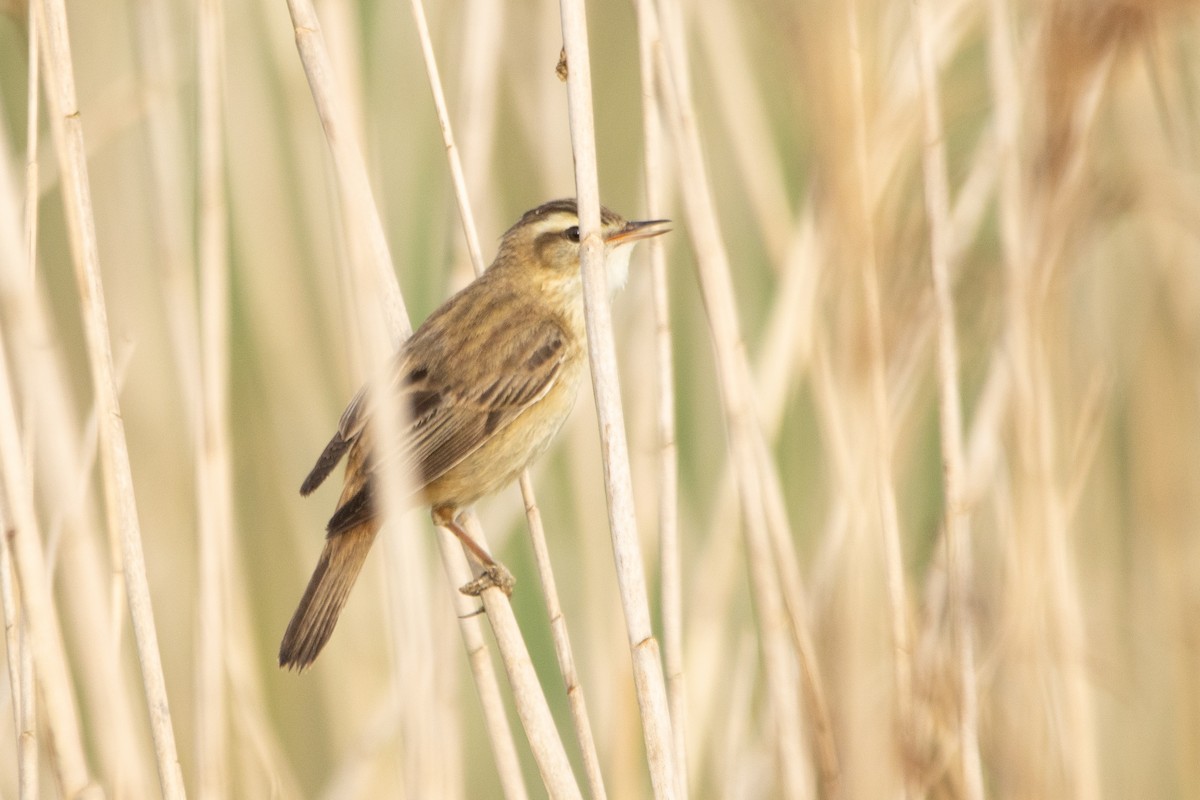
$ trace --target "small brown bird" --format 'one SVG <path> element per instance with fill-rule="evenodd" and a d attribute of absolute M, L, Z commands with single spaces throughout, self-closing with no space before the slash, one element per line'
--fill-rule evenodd
<path fill-rule="evenodd" d="M 399 442 L 376 445 L 365 386 L 350 402 L 335 433 L 301 487 L 301 495 L 311 494 L 348 453 L 344 484 L 336 510 L 329 521 L 323 552 L 280 646 L 279 665 L 302 670 L 311 664 L 328 640 L 382 522 L 374 475 L 383 459 L 418 489 L 405 505 L 429 504 L 435 524 L 453 531 L 484 567 L 486 583 L 474 585 L 476 594 L 489 584 L 510 591 L 512 576 L 464 531 L 455 519 L 463 508 L 511 483 L 546 448 L 571 411 L 586 364 L 586 339 L 580 265 L 580 233 L 575 200 L 554 200 L 528 212 L 504 234 L 492 266 L 433 313 L 400 348 L 389 368 L 390 388 L 405 411 Z M 611 291 L 624 284 L 633 243 L 668 231 L 666 220 L 628 222 L 608 209 L 602 209 L 602 231 Z"/>

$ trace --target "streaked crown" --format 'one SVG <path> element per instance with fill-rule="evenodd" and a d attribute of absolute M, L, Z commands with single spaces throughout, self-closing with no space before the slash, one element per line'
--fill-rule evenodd
<path fill-rule="evenodd" d="M 580 234 L 576 200 L 568 198 L 548 202 L 525 213 L 503 236 L 493 268 L 509 265 L 547 269 L 557 271 L 578 271 Z M 628 262 L 628 248 L 621 246 L 666 232 L 667 221 L 630 222 L 608 208 L 601 207 L 601 234 L 611 258 L 614 251 L 624 251 L 618 284 L 624 284 L 624 272 Z"/>

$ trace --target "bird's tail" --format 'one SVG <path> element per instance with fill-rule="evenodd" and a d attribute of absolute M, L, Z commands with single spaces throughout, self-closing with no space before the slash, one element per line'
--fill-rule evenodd
<path fill-rule="evenodd" d="M 363 565 L 379 527 L 377 522 L 370 520 L 328 537 L 318 563 L 301 600 L 288 626 L 280 645 L 279 662 L 280 667 L 302 671 L 312 663 L 330 638 L 341 611 Z"/>

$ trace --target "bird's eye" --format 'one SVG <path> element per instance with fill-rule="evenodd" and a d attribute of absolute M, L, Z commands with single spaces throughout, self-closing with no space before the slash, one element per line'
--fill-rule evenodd
<path fill-rule="evenodd" d="M 580 231 L 578 226 L 571 226 L 564 231 L 564 236 L 570 241 L 576 243 L 580 242 Z"/>

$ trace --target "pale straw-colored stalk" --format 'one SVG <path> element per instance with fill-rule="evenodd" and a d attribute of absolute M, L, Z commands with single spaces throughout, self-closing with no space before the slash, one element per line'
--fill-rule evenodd
<path fill-rule="evenodd" d="M 298 791 L 267 715 L 258 678 L 260 650 L 249 631 L 252 618 L 241 560 L 233 557 L 232 481 L 227 471 L 232 447 L 228 419 L 214 426 L 217 415 L 228 417 L 224 405 L 207 412 L 205 405 L 217 401 L 209 375 L 229 372 L 212 360 L 227 357 L 228 333 L 219 334 L 229 301 L 227 289 L 214 286 L 211 269 L 227 270 L 228 236 L 222 232 L 214 241 L 215 228 L 224 226 L 228 209 L 224 201 L 199 203 L 187 193 L 188 182 L 180 172 L 189 163 L 180 116 L 174 110 L 171 78 L 175 70 L 160 4 L 139 3 L 134 21 L 138 76 L 146 117 L 148 187 L 164 303 L 182 397 L 186 399 L 195 467 L 201 568 L 207 575 L 198 579 L 201 601 L 197 620 L 196 733 L 198 792 L 224 797 L 232 790 L 209 790 L 219 772 L 206 767 L 213 763 L 203 751 L 221 753 L 229 748 L 255 759 L 285 796 Z M 226 164 L 224 154 L 205 156 L 199 188 L 210 198 L 223 193 Z M 205 22 L 206 64 L 197 68 L 209 96 L 215 73 L 224 72 L 225 53 L 211 53 L 214 29 Z M 199 138 L 207 149 L 224 147 L 210 138 L 225 133 L 210 112 L 205 114 L 205 131 Z M 204 240 L 194 238 L 190 221 L 197 206 L 204 206 L 200 221 Z M 200 312 L 195 288 L 204 283 L 205 308 Z M 217 722 L 224 710 L 210 708 L 218 702 L 231 712 L 227 723 Z M 134 754 L 128 745 L 116 749 L 128 759 Z M 246 769 L 247 787 L 258 774 Z M 202 363 L 201 326 L 207 339 Z M 196 242 L 203 251 L 198 260 L 192 252 Z M 207 266 L 198 277 L 195 267 L 197 261 Z M 222 83 L 219 105 L 224 106 L 226 94 Z M 109 771 L 121 776 L 123 767 Z M 221 390 L 228 402 L 228 386 Z M 215 438 L 206 437 L 206 425 Z"/>
<path fill-rule="evenodd" d="M 780 272 L 780 280 L 773 303 L 769 311 L 761 349 L 754 363 L 755 393 L 765 435 L 776 437 L 788 410 L 789 390 L 797 384 L 808 370 L 812 354 L 819 281 L 822 274 L 819 251 L 821 243 L 815 220 L 812 202 L 809 198 L 797 215 Z"/>
<path fill-rule="evenodd" d="M 13 717 L 14 739 L 17 743 L 18 797 L 22 800 L 34 800 L 38 796 L 37 753 L 38 742 L 32 657 L 13 580 L 15 575 L 9 543 L 8 531 L 12 530 L 5 505 L 0 504 L 0 602 L 3 608 L 6 656 Z"/>
<path fill-rule="evenodd" d="M 1011 410 L 1012 380 L 1007 360 L 1001 357 L 994 362 L 976 405 L 965 447 L 965 454 L 963 498 L 968 505 L 975 505 L 987 493 L 1001 460 L 1002 448 L 1000 437 Z"/>
<path fill-rule="evenodd" d="M 224 10 L 221 0 L 202 0 L 197 8 L 198 154 L 197 196 L 199 296 L 200 399 L 197 406 L 195 447 L 198 521 L 197 542 L 199 550 L 196 701 L 196 761 L 198 797 L 217 798 L 229 795 L 226 764 L 228 735 L 226 670 L 229 623 L 226 571 L 231 561 L 228 554 L 233 527 L 229 417 L 229 274 L 224 139 Z"/>
<path fill-rule="evenodd" d="M 595 740 L 591 729 L 584 692 L 577 673 L 568 631 L 562 611 L 540 514 L 528 470 L 523 470 L 519 482 L 525 508 L 560 671 L 562 675 L 592 797 L 601 800 L 606 796 Z M 449 113 L 421 0 L 412 0 L 411 4 L 443 140 L 470 260 L 476 275 L 482 274 L 486 268 L 484 262 L 461 159 L 454 137 Z"/>
<path fill-rule="evenodd" d="M 563 678 L 592 796 L 598 799 L 606 797 L 595 741 L 591 731 L 583 689 L 579 682 L 567 628 L 562 612 L 540 515 L 529 474 L 526 469 L 520 476 L 520 487 L 524 501 L 533 545 L 560 670 Z M 463 168 L 455 138 L 423 7 L 421 0 L 412 0 L 411 5 L 443 141 L 471 264 L 477 276 L 486 270 Z"/>
<path fill-rule="evenodd" d="M 67 645 L 90 654 L 89 669 L 73 674 L 74 688 L 83 708 L 80 716 L 106 720 L 106 736 L 95 741 L 97 772 L 114 792 L 144 790 L 141 740 L 134 732 L 133 715 L 138 706 L 118 668 L 120 638 L 114 636 L 103 584 L 112 571 L 110 555 L 97 546 L 104 534 L 85 510 L 95 456 L 95 414 L 80 430 L 66 385 L 67 372 L 60 349 L 44 344 L 55 340 L 44 298 L 37 290 L 24 261 L 27 253 L 36 258 L 36 251 L 25 246 L 19 231 L 19 193 L 6 170 L 11 161 L 0 157 L 0 225 L 0 241 L 8 248 L 0 251 L 0 288 L 7 352 L 13 356 L 13 381 L 20 386 L 23 431 L 21 443 L 32 481 L 45 496 L 50 519 L 37 523 L 48 531 L 45 547 L 37 540 L 45 570 L 44 582 L 64 587 L 55 617 L 62 622 Z M 26 608 L 25 649 L 28 657 L 42 658 L 33 651 L 35 645 Z M 44 712 L 41 718 L 51 723 L 41 741 L 52 741 L 54 719 Z M 39 742 L 28 735 L 20 747 L 38 746 Z M 51 698 L 45 697 L 41 704 L 48 711 Z M 123 364 L 118 363 L 118 382 Z M 27 677 L 32 680 L 32 663 Z"/>
<path fill-rule="evenodd" d="M 78 110 L 64 4 L 59 0 L 45 0 L 39 4 L 44 38 L 48 106 L 59 162 L 65 208 L 82 309 L 90 365 L 100 425 L 101 461 L 107 506 L 118 525 L 126 590 L 154 743 L 161 790 L 167 799 L 185 796 L 172 725 L 147 578 L 123 419 L 120 414 L 92 208 L 81 119 Z"/>
<path fill-rule="evenodd" d="M 1119 785 L 1131 796 L 1200 796 L 1195 649 L 1188 646 L 1197 562 L 1200 304 L 1197 167 L 1194 24 L 1182 3 L 924 2 L 933 80 L 920 81 L 912 4 L 853 1 L 860 36 L 849 46 L 846 4 L 773 4 L 765 17 L 736 2 L 649 1 L 631 8 L 589 3 L 604 197 L 642 198 L 639 112 L 668 102 L 637 91 L 630 12 L 654 13 L 688 48 L 667 52 L 679 96 L 694 69 L 697 119 L 726 240 L 762 438 L 753 453 L 790 650 L 805 649 L 792 617 L 808 617 L 835 733 L 844 796 L 965 796 L 958 611 L 968 602 L 974 634 L 979 746 L 986 795 L 1087 798 Z M 355 322 L 374 316 L 377 294 L 347 302 L 349 253 L 370 243 L 338 218 L 337 185 L 289 35 L 265 2 L 226 4 L 227 138 L 230 266 L 230 417 L 237 512 L 246 514 L 224 587 L 199 587 L 201 363 L 197 208 L 197 6 L 138 0 L 107 6 L 70 5 L 70 25 L 115 361 L 166 675 L 189 790 L 199 793 L 208 769 L 196 733 L 212 719 L 205 698 L 223 694 L 228 796 L 341 798 L 405 792 L 449 800 L 484 793 L 542 795 L 526 745 L 509 737 L 492 773 L 483 714 L 454 664 L 449 616 L 480 605 L 451 588 L 466 579 L 457 541 L 439 533 L 463 574 L 449 581 L 427 560 L 428 535 L 399 536 L 393 519 L 328 652 L 303 680 L 266 668 L 296 583 L 265 568 L 282 554 L 314 556 L 326 502 L 298 502 L 294 483 L 345 399 L 338 384 L 369 372 Z M 128 613 L 118 523 L 105 524 L 99 431 L 108 417 L 93 397 L 70 260 L 45 94 L 47 60 L 37 1 L 0 0 L 14 43 L 0 89 L 0 181 L 0 321 L 17 437 L 37 529 L 29 536 L 2 489 L 16 607 L 35 590 L 20 577 L 20 546 L 41 546 L 44 600 L 61 630 L 65 684 L 46 668 L 36 608 L 8 609 L 13 661 L 8 662 L 12 746 L 0 745 L 0 784 L 7 796 L 59 795 L 64 748 L 56 701 L 74 702 L 86 781 L 114 798 L 160 795 Z M 655 630 L 661 643 L 680 791 L 726 797 L 782 796 L 777 724 L 744 553 L 736 460 L 728 455 L 713 354 L 696 288 L 673 142 L 667 137 L 666 207 L 649 200 L 651 215 L 677 218 L 676 233 L 640 247 L 647 307 L 628 318 L 614 300 L 616 335 L 643 346 L 620 354 L 633 480 L 648 493 L 637 505 Z M 425 4 L 484 253 L 512 206 L 572 192 L 564 90 L 551 71 L 562 40 L 557 6 L 466 0 L 456 7 Z M 385 223 L 401 225 L 424 307 L 440 283 L 461 287 L 469 275 L 466 238 L 437 213 L 448 191 L 407 4 L 321 8 L 341 99 L 364 150 Z M 603 479 L 590 401 L 570 421 L 543 474 L 571 498 L 544 520 L 565 519 L 575 541 L 553 558 L 610 798 L 651 795 L 613 574 L 593 567 L 612 558 L 599 486 Z M 939 319 L 921 177 L 925 83 L 941 105 L 949 212 L 939 241 L 955 310 L 962 461 L 957 504 L 944 508 L 939 419 Z M 687 699 L 680 711 L 674 680 L 669 544 L 653 528 L 671 503 L 662 475 L 655 354 L 664 332 L 650 323 L 660 247 L 681 257 L 670 280 L 677 429 L 682 635 Z M 224 689 L 198 691 L 205 625 L 196 615 L 199 596 L 224 598 Z M 507 695 L 481 615 L 460 623 L 480 694 Z M 890 468 L 907 602 L 891 602 L 878 480 Z M 800 698 L 801 751 L 818 797 L 819 731 L 801 657 L 789 655 Z M 864 272 L 871 245 L 883 348 L 873 348 Z M 911 725 L 900 728 L 896 656 L 911 660 Z M 954 510 L 970 509 L 970 546 L 951 554 L 958 529 L 941 523 Z M 495 531 L 514 529 L 517 505 L 497 498 Z M 908 629 L 910 655 L 893 646 L 894 609 Z M 552 702 L 560 688 L 543 661 L 538 668 Z M 663 81 L 643 54 L 644 87 Z M 566 743 L 584 794 L 584 760 Z M 965 592 L 954 577 L 961 562 L 973 569 Z"/>
<path fill-rule="evenodd" d="M 763 414 L 763 437 L 778 437 L 791 382 L 797 377 L 786 373 L 809 363 L 812 335 L 805 326 L 811 326 L 817 276 L 815 233 L 811 207 L 802 212 L 783 272 L 783 283 L 770 310 L 764 347 L 755 371 L 754 395 Z M 765 438 L 759 444 L 759 470 L 766 484 L 764 494 L 771 544 L 781 577 L 781 588 L 791 630 L 791 642 L 797 650 L 806 700 L 809 704 L 816 757 L 826 795 L 834 798 L 840 791 L 840 769 L 828 703 L 813 638 L 798 559 L 783 506 L 786 494 L 771 460 L 767 455 Z M 736 629 L 736 623 L 724 617 L 714 623 L 715 610 L 729 608 L 739 572 L 738 561 L 733 555 L 736 538 L 726 535 L 735 522 L 737 500 L 730 474 L 733 465 L 728 462 L 718 484 L 722 489 L 709 529 L 709 545 L 703 559 L 693 562 L 692 572 L 704 575 L 703 590 L 689 605 L 694 636 L 704 636 L 711 644 L 726 639 L 725 626 Z M 698 669 L 708 679 L 692 683 L 696 728 L 703 731 L 714 725 L 715 699 L 726 676 L 716 670 Z M 716 661 L 716 652 L 696 651 L 688 660 L 696 666 Z"/>
<path fill-rule="evenodd" d="M 7 508 L 5 536 L 10 544 L 21 591 L 22 605 L 28 625 L 46 721 L 47 740 L 55 756 L 51 762 L 60 792 L 70 798 L 95 790 L 91 784 L 82 745 L 78 714 L 72 693 L 72 685 L 41 546 L 40 531 L 33 503 L 32 484 L 26 466 L 15 410 L 13 386 L 4 347 L 0 347 L 0 477 Z"/>
<path fill-rule="evenodd" d="M 501 790 L 506 800 L 526 800 L 528 794 L 511 730 L 504 715 L 501 691 L 489 649 L 486 643 L 478 616 L 478 605 L 474 600 L 455 590 L 451 592 L 469 663 L 484 712 L 484 720 L 499 776 Z M 438 528 L 438 544 L 442 554 L 442 561 L 450 587 L 462 586 L 473 577 L 462 552 L 461 544 L 451 532 Z"/>
<path fill-rule="evenodd" d="M 581 238 L 581 261 L 589 358 L 599 427 L 611 534 L 619 589 L 624 614 L 652 786 L 657 798 L 680 797 L 680 779 L 673 758 L 674 746 L 662 664 L 658 644 L 652 630 L 643 560 L 638 540 L 630 470 L 617 371 L 603 244 L 600 234 L 600 208 L 586 15 L 583 0 L 560 0 L 560 10 L 568 73 L 567 91 Z"/>
<path fill-rule="evenodd" d="M 0 534 L 5 540 L 0 544 L 3 554 L 2 576 L 5 608 L 6 640 L 17 736 L 18 770 L 18 792 L 21 800 L 33 800 L 38 794 L 38 746 L 36 708 L 35 673 L 27 626 L 11 581 L 14 574 L 7 534 L 8 520 L 0 517 Z M 37 23 L 39 14 L 30 12 L 27 21 L 27 63 L 28 67 L 24 213 L 27 268 L 26 280 L 29 287 L 33 286 L 36 273 L 39 183 L 39 81 L 40 39 Z"/>
<path fill-rule="evenodd" d="M 19 666 L 19 712 L 18 767 L 19 771 L 18 794 L 20 800 L 34 800 L 39 796 L 37 714 L 37 684 L 32 649 L 29 644 L 27 628 L 22 624 L 19 640 L 20 661 Z M 5 563 L 3 568 L 8 576 L 15 574 L 12 568 L 11 555 L 6 541 L 4 545 Z"/>
<path fill-rule="evenodd" d="M 520 718 L 549 797 L 555 800 L 582 797 L 527 648 L 507 597 L 495 588 L 484 591 L 481 596 L 509 681 L 514 705 Z M 476 542 L 487 548 L 483 531 L 473 513 L 465 512 L 460 515 L 460 522 Z"/>
<path fill-rule="evenodd" d="M 423 7 L 421 0 L 410 0 L 411 7 L 434 104 L 436 114 L 442 134 L 455 197 L 471 263 L 477 276 L 484 271 L 485 266 L 466 184 L 465 176 L 454 138 L 443 88 Z"/>
<path fill-rule="evenodd" d="M 829 331 L 823 327 L 816 332 L 810 368 L 815 414 L 820 424 L 824 446 L 821 451 L 828 463 L 834 489 L 829 510 L 818 540 L 820 546 L 812 561 L 810 599 L 817 615 L 829 610 L 834 599 L 839 557 L 847 547 L 851 532 L 861 513 L 858 498 L 855 481 L 861 471 L 855 461 L 852 442 L 854 421 L 839 392 L 838 378 L 835 373 Z"/>
<path fill-rule="evenodd" d="M 687 798 L 689 786 L 687 747 L 687 688 L 685 676 L 683 631 L 683 574 L 680 538 L 674 375 L 666 253 L 664 243 L 657 238 L 648 241 L 654 322 L 657 455 L 659 479 L 657 489 L 661 612 L 663 624 L 663 656 L 680 798 Z M 665 217 L 667 183 L 663 126 L 659 108 L 656 52 L 662 45 L 661 40 L 652 37 L 654 8 L 650 0 L 638 0 L 637 9 L 643 122 L 646 213 L 649 220 Z"/>
<path fill-rule="evenodd" d="M 777 473 L 770 464 L 771 456 L 764 441 L 756 442 L 761 475 L 768 486 L 764 493 L 765 513 L 772 551 L 779 567 L 782 598 L 789 620 L 789 630 L 800 668 L 807 709 L 811 717 L 815 756 L 824 797 L 839 799 L 842 795 L 841 768 L 834 733 L 834 728 L 810 621 L 804 586 L 784 503 L 784 492 Z"/>
<path fill-rule="evenodd" d="M 766 436 L 778 434 L 789 389 L 809 360 L 818 277 L 814 226 L 810 206 L 793 223 L 787 194 L 780 177 L 785 171 L 771 140 L 766 114 L 751 76 L 744 42 L 728 4 L 716 4 L 711 12 L 700 15 L 699 23 L 725 121 L 740 120 L 730 139 L 768 254 L 781 283 L 771 309 L 752 388 L 763 431 L 755 443 L 769 531 L 780 575 L 780 583 L 812 722 L 815 753 L 826 797 L 840 796 L 840 769 L 828 705 L 812 633 L 797 553 L 784 507 L 785 493 L 767 447 Z"/>
<path fill-rule="evenodd" d="M 1076 797 L 1092 800 L 1101 794 L 1096 733 L 1096 714 L 1090 692 L 1085 646 L 1086 632 L 1069 539 L 1067 501 L 1057 484 L 1055 407 L 1047 347 L 1048 286 L 1074 225 L 1071 218 L 1092 152 L 1088 142 L 1115 57 L 1113 46 L 1098 52 L 1070 94 L 1055 99 L 1068 134 L 1050 172 L 1027 163 L 1019 141 L 1024 96 L 1008 11 L 993 2 L 989 9 L 989 67 L 1002 161 L 999 202 L 999 217 L 1006 273 L 1005 342 L 1012 363 L 1015 458 L 1030 477 L 1023 490 L 1029 501 L 1013 503 L 1020 515 L 1016 525 L 1037 526 L 1035 544 L 1042 550 L 1022 555 L 1044 575 L 1049 603 L 1047 610 L 1053 645 L 1038 655 L 1055 670 L 1055 697 L 1061 705 L 1053 723 L 1064 730 L 1057 749 L 1069 792 Z M 1061 77 L 1042 73 L 1045 81 Z"/>
<path fill-rule="evenodd" d="M 467 195 L 475 199 L 476 224 L 486 230 L 493 230 L 496 222 L 491 212 L 496 205 L 493 201 L 497 187 L 492 180 L 490 156 L 497 140 L 499 99 L 502 95 L 501 78 L 507 73 L 502 59 L 509 41 L 504 32 L 510 10 L 504 0 L 471 0 L 464 4 L 458 100 L 455 112 Z M 453 260 L 456 269 L 461 267 L 463 259 L 457 256 Z M 461 240 L 457 245 L 460 253 L 466 242 Z"/>
<path fill-rule="evenodd" d="M 726 704 L 722 709 L 726 722 L 715 729 L 720 735 L 713 745 L 717 751 L 715 761 L 715 782 L 718 797 L 735 797 L 752 795 L 762 787 L 753 788 L 757 784 L 752 763 L 757 754 L 749 744 L 756 716 L 755 690 L 758 679 L 759 663 L 756 657 L 757 643 L 752 635 L 743 632 L 735 637 L 725 657 L 729 668 L 721 699 Z"/>
<path fill-rule="evenodd" d="M 540 512 L 534 497 L 531 477 L 526 469 L 520 477 L 520 487 L 524 500 L 537 569 L 542 586 L 558 664 L 566 692 L 582 756 L 591 795 L 596 800 L 601 800 L 607 796 L 582 685 L 578 673 L 564 614 L 562 609 Z"/>
<path fill-rule="evenodd" d="M 347 756 L 339 761 L 320 792 L 314 794 L 321 800 L 343 800 L 367 796 L 371 785 L 371 778 L 381 760 L 393 760 L 384 755 L 397 738 L 399 726 L 404 714 L 403 707 L 410 699 L 393 686 L 380 700 L 368 718 L 357 725 L 356 738 L 347 751 Z"/>
<path fill-rule="evenodd" d="M 753 218 L 768 256 L 768 262 L 779 274 L 785 265 L 792 224 L 792 199 L 785 181 L 786 172 L 773 141 L 770 121 L 762 96 L 763 84 L 756 84 L 739 19 L 735 12 L 745 8 L 739 3 L 721 0 L 705 4 L 704 12 L 695 14 L 695 24 L 699 32 L 698 48 L 710 65 L 713 92 L 721 107 L 720 120 L 728 129 L 728 138 L 739 178 L 744 185 Z"/>
<path fill-rule="evenodd" d="M 361 248 L 361 255 L 381 295 L 378 302 L 394 349 L 411 333 L 411 325 L 393 268 L 390 253 L 379 212 L 374 202 L 363 157 L 344 107 L 345 103 L 334 79 L 335 72 L 325 45 L 316 13 L 310 0 L 288 0 L 299 55 L 333 160 L 340 201 L 344 208 L 343 218 L 351 227 L 346 232 L 348 246 Z"/>
<path fill-rule="evenodd" d="M 401 513 L 408 505 L 400 499 L 413 496 L 412 488 L 389 462 L 379 470 L 379 482 L 387 487 L 382 504 L 384 518 L 394 522 L 380 539 L 392 688 L 403 691 L 407 701 L 398 706 L 397 739 L 406 743 L 396 758 L 397 779 L 407 793 L 417 796 L 453 797 L 462 795 L 462 751 L 453 711 L 455 704 L 446 700 L 456 689 L 452 671 L 437 668 L 449 655 L 447 627 L 437 624 L 433 610 L 435 576 L 427 570 L 429 539 L 411 526 L 412 517 Z M 386 273 L 364 274 L 361 243 L 343 238 L 351 270 L 342 269 L 344 317 L 359 323 L 350 330 L 357 347 L 351 347 L 350 364 L 357 360 L 375 373 L 372 388 L 381 412 L 375 421 L 380 439 L 391 441 L 399 434 L 394 422 L 405 418 L 407 409 L 397 407 L 384 370 L 378 370 L 372 365 L 386 363 L 392 352 L 379 344 L 386 338 L 394 340 L 398 328 L 409 330 L 409 320 L 382 314 L 383 336 L 377 328 L 377 293 L 373 284 L 381 279 L 395 282 L 394 267 Z M 334 57 L 336 85 L 346 120 L 344 129 L 356 144 L 364 142 L 374 123 L 364 91 L 368 81 L 360 55 L 371 39 L 354 7 L 342 4 L 326 8 L 325 19 L 330 23 L 322 34 Z M 348 218 L 349 208 L 341 204 L 345 232 L 351 232 L 358 223 Z M 365 760 L 361 754 L 352 753 L 347 758 Z M 375 207 L 374 195 L 363 200 Z"/>
<path fill-rule="evenodd" d="M 28 75 L 26 107 L 27 115 L 25 169 L 25 240 L 28 263 L 26 279 L 32 287 L 36 271 L 36 257 L 38 222 L 39 177 L 40 173 L 38 160 L 39 144 L 40 95 L 39 90 L 40 37 L 37 22 L 40 16 L 32 7 L 28 9 L 26 36 L 28 41 L 27 56 Z"/>
<path fill-rule="evenodd" d="M 879 276 L 873 220 L 875 198 L 871 187 L 876 183 L 870 172 L 867 147 L 864 84 L 857 6 L 852 1 L 847 7 L 851 85 L 855 96 L 852 103 L 855 152 L 863 256 L 860 262 L 868 336 L 870 395 L 875 434 L 873 482 L 876 490 L 889 613 L 896 720 L 894 724 L 897 738 L 903 740 L 910 730 L 913 702 L 909 607 L 905 582 L 896 495 L 892 467 L 894 438 L 888 404 L 887 367 L 884 348 Z"/>
<path fill-rule="evenodd" d="M 696 256 L 696 267 L 715 351 L 722 406 L 742 514 L 742 525 L 751 577 L 751 587 L 759 623 L 770 706 L 776 729 L 775 742 L 781 794 L 786 797 L 801 797 L 810 794 L 811 768 L 805 753 L 800 725 L 799 691 L 789 631 L 790 623 L 782 598 L 781 579 L 772 554 L 765 511 L 764 483 L 754 441 L 762 436 L 749 392 L 752 382 L 740 333 L 728 256 L 721 233 L 691 100 L 680 93 L 671 65 L 682 59 L 668 55 L 685 51 L 677 28 L 659 25 L 666 46 L 658 61 L 660 89 L 675 153 L 679 161 L 680 191 Z"/>
<path fill-rule="evenodd" d="M 341 105 L 315 12 L 308 0 L 293 0 L 289 3 L 299 52 L 334 158 L 335 171 L 338 177 L 348 240 L 352 245 L 358 228 L 365 227 L 372 243 L 368 253 L 373 266 L 369 290 L 363 281 L 351 281 L 360 288 L 352 293 L 360 310 L 366 310 L 373 290 L 381 293 L 381 322 L 389 331 L 394 344 L 400 344 L 411 330 L 382 232 L 381 222 L 371 194 L 362 156 L 342 117 Z M 578 796 L 578 790 L 563 748 L 553 724 L 544 695 L 533 690 L 538 684 L 527 679 L 535 674 L 506 598 L 496 599 L 500 592 L 490 589 L 483 594 L 510 681 L 521 681 L 519 690 L 514 684 L 514 697 L 522 722 L 527 725 L 526 732 L 545 783 L 555 797 Z M 484 712 L 502 718 L 503 709 L 489 705 Z M 384 412 L 382 436 L 387 436 L 386 425 L 391 415 Z M 511 749 L 507 744 L 496 747 L 498 756 Z M 496 608 L 505 608 L 504 618 L 498 618 Z M 498 725 L 489 725 L 489 732 L 503 729 Z M 377 396 L 387 400 L 387 392 L 376 392 Z M 480 696 L 485 700 L 494 694 L 487 691 Z M 385 491 L 385 498 L 400 494 Z"/>
<path fill-rule="evenodd" d="M 950 263 L 952 237 L 948 180 L 936 67 L 929 38 L 931 29 L 926 6 L 921 0 L 914 0 L 913 13 L 914 45 L 923 98 L 924 142 L 922 155 L 930 247 L 930 261 L 937 315 L 937 365 L 943 482 L 943 493 L 950 614 L 953 621 L 958 688 L 958 746 L 965 798 L 979 800 L 985 796 L 979 748 L 978 705 L 974 649 L 974 627 L 966 596 L 971 587 L 971 552 L 969 511 L 965 498 L 965 474 L 957 331 Z"/>
<path fill-rule="evenodd" d="M 775 725 L 776 767 L 780 771 L 780 795 L 795 799 L 810 793 L 809 763 L 804 754 L 796 680 L 793 667 L 787 617 L 781 594 L 780 578 L 770 546 L 760 466 L 755 455 L 756 418 L 745 391 L 750 386 L 749 369 L 743 359 L 744 347 L 738 335 L 727 258 L 703 170 L 701 152 L 694 124 L 669 89 L 664 92 L 683 181 L 682 193 L 696 255 L 697 267 L 716 352 L 721 393 L 734 479 L 737 483 L 739 504 L 763 653 L 770 707 Z"/>

